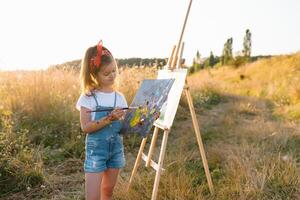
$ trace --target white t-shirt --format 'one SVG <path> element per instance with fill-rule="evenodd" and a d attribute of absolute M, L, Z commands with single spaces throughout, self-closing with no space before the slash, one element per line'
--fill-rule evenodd
<path fill-rule="evenodd" d="M 115 92 L 108 93 L 97 91 L 94 92 L 99 106 L 112 107 L 114 106 Z M 80 111 L 81 107 L 83 107 L 87 108 L 91 110 L 95 110 L 97 105 L 95 100 L 93 96 L 89 96 L 82 94 L 81 94 L 76 104 L 76 109 Z M 128 107 L 126 99 L 122 93 L 118 92 L 116 92 L 116 107 L 122 107 L 120 108 L 127 107 Z M 92 112 L 92 120 L 96 119 L 95 118 L 95 112 Z"/>

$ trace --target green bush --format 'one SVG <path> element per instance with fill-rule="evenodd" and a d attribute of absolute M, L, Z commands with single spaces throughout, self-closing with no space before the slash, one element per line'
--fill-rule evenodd
<path fill-rule="evenodd" d="M 42 162 L 38 150 L 32 147 L 29 140 L 27 139 L 28 129 L 23 129 L 17 132 L 12 132 L 10 128 L 0 132 L 0 191 L 0 197 L 8 193 L 13 192 L 19 191 L 24 189 L 30 187 L 43 183 L 44 177 L 42 171 Z"/>
<path fill-rule="evenodd" d="M 197 107 L 211 108 L 212 105 L 216 105 L 220 103 L 222 98 L 219 92 L 215 88 L 211 87 L 206 87 L 195 93 L 193 95 L 194 105 Z"/>

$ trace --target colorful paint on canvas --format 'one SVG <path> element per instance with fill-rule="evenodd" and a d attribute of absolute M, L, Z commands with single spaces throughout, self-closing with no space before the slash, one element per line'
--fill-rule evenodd
<path fill-rule="evenodd" d="M 169 92 L 173 84 L 175 79 L 160 79 L 150 80 L 148 79 L 143 81 L 132 102 L 130 107 L 139 107 L 136 109 L 129 109 L 126 114 L 123 123 L 122 134 L 136 133 L 144 137 L 148 134 L 151 129 L 156 118 L 157 113 L 161 110 L 162 105 L 166 102 Z"/>

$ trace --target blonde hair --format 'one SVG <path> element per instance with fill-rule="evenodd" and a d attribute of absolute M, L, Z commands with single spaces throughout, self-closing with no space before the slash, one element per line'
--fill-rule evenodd
<path fill-rule="evenodd" d="M 112 63 L 113 62 L 117 63 L 116 62 L 114 58 L 110 52 L 110 55 L 106 55 L 106 54 L 101 56 L 101 63 L 100 67 L 94 68 L 94 70 L 92 70 L 90 65 L 90 61 L 92 57 L 96 56 L 97 52 L 97 46 L 92 46 L 87 49 L 82 60 L 81 65 L 80 77 L 81 89 L 81 93 L 84 94 L 88 95 L 92 91 L 101 86 L 98 80 L 97 79 L 97 75 L 101 68 L 102 68 Z M 116 71 L 118 75 L 118 68 L 116 63 Z M 118 86 L 118 82 L 116 79 L 116 85 L 114 84 L 114 89 L 115 87 L 117 84 Z M 104 49 L 108 51 L 109 51 L 106 47 L 101 47 Z"/>

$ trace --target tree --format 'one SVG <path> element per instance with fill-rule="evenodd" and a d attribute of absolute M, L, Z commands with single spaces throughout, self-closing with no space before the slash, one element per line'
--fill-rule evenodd
<path fill-rule="evenodd" d="M 193 66 L 191 67 L 195 68 L 192 70 L 197 71 L 200 69 L 201 60 L 201 56 L 199 52 L 199 51 L 198 49 L 195 58 L 194 56 L 193 62 Z"/>
<path fill-rule="evenodd" d="M 199 50 L 197 50 L 195 57 L 193 59 L 193 63 L 198 64 L 200 64 L 201 60 L 201 56 L 199 52 Z"/>
<path fill-rule="evenodd" d="M 247 29 L 244 37 L 243 46 L 243 55 L 246 60 L 250 60 L 249 59 L 251 55 L 251 33 L 249 29 Z"/>
<path fill-rule="evenodd" d="M 223 66 L 225 64 L 229 64 L 231 60 L 232 62 L 233 58 L 232 51 L 232 46 L 233 40 L 234 39 L 231 38 L 227 39 L 227 40 L 224 45 L 222 57 L 222 62 Z"/>
<path fill-rule="evenodd" d="M 212 67 L 214 66 L 215 62 L 215 58 L 212 51 L 210 52 L 209 61 L 209 66 Z"/>

